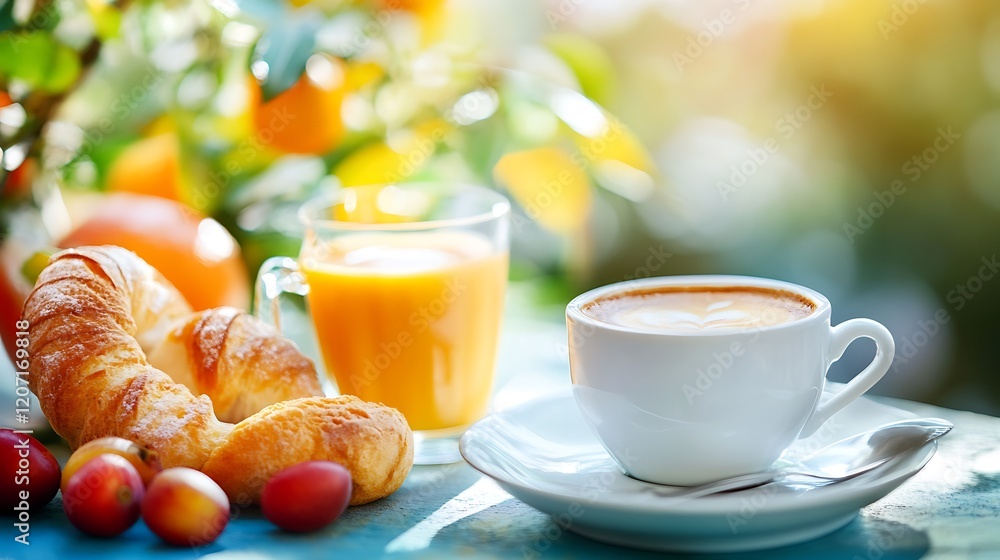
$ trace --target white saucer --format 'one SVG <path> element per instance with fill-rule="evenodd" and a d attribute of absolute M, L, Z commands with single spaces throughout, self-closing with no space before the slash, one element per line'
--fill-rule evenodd
<path fill-rule="evenodd" d="M 571 394 L 567 391 L 496 412 L 473 425 L 461 438 L 460 451 L 469 464 L 492 479 L 513 496 L 551 516 L 558 525 L 592 539 L 625 546 L 664 551 L 699 552 L 732 552 L 777 547 L 817 538 L 848 524 L 857 514 L 859 509 L 881 498 L 919 471 L 936 452 L 935 441 L 848 482 L 816 488 L 773 485 L 694 499 L 671 498 L 656 495 L 649 490 L 668 491 L 670 487 L 655 485 L 629 478 L 608 455 L 582 417 Z M 841 439 L 914 414 L 861 397 L 836 415 L 815 435 L 795 443 L 779 461 L 792 460 Z"/>

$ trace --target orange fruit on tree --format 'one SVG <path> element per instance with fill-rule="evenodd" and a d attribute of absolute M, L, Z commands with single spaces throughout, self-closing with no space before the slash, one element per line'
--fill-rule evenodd
<path fill-rule="evenodd" d="M 11 361 L 15 363 L 16 353 L 17 330 L 16 326 L 25 300 L 30 292 L 31 287 L 20 275 L 16 264 L 21 257 L 7 258 L 18 252 L 12 246 L 15 242 L 8 240 L 0 246 L 0 337 Z"/>
<path fill-rule="evenodd" d="M 28 158 L 19 166 L 9 173 L 4 181 L 0 194 L 14 196 L 27 194 L 30 189 L 35 173 L 37 166 L 36 162 L 34 158 Z"/>
<path fill-rule="evenodd" d="M 126 192 L 138 194 L 157 196 L 173 200 L 182 200 L 184 191 L 180 161 L 180 144 L 174 133 L 165 133 L 139 140 L 124 149 L 110 167 L 106 184 L 109 192 Z"/>
<path fill-rule="evenodd" d="M 283 152 L 299 154 L 324 154 L 337 147 L 344 135 L 344 126 L 341 115 L 341 109 L 345 87 L 345 64 L 338 59 L 322 55 L 313 55 L 307 63 L 305 71 L 295 84 L 274 98 L 259 105 L 254 113 L 254 129 L 256 140 L 263 144 Z"/>
<path fill-rule="evenodd" d="M 413 14 L 417 19 L 421 34 L 421 44 L 426 47 L 442 38 L 445 32 L 447 9 L 446 0 L 378 0 L 379 9 L 390 12 L 407 11 Z"/>
<path fill-rule="evenodd" d="M 133 251 L 164 275 L 184 296 L 196 310 L 226 305 L 247 309 L 250 299 L 248 274 L 236 241 L 223 226 L 216 221 L 177 202 L 158 197 L 116 192 L 104 198 L 90 216 L 58 243 L 63 248 L 87 245 L 117 245 Z"/>

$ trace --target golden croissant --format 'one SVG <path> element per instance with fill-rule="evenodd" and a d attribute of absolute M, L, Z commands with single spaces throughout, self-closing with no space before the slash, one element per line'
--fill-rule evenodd
<path fill-rule="evenodd" d="M 323 459 L 341 463 L 353 474 L 352 506 L 384 497 L 400 487 L 413 463 L 413 435 L 399 411 L 349 396 L 323 397 L 313 364 L 292 343 L 269 326 L 243 312 L 228 307 L 193 313 L 181 294 L 155 270 L 136 255 L 116 246 L 69 249 L 53 255 L 25 304 L 21 318 L 29 322 L 29 382 L 54 430 L 74 448 L 102 436 L 121 436 L 158 452 L 164 467 L 185 466 L 201 470 L 218 482 L 234 502 L 258 502 L 265 482 L 281 469 L 303 461 Z"/>

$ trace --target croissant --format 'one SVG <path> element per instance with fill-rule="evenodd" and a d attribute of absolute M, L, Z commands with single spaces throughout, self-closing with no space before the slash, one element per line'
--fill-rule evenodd
<path fill-rule="evenodd" d="M 273 328 L 241 310 L 229 307 L 220 307 L 188 315 L 174 323 L 175 327 L 147 353 L 148 363 L 170 375 L 174 382 L 184 385 L 195 395 L 204 394 L 210 398 L 217 418 L 224 422 L 237 423 L 275 402 L 323 394 L 313 363 L 285 338 L 278 335 Z"/>
<path fill-rule="evenodd" d="M 52 256 L 23 307 L 22 318 L 29 323 L 29 383 L 52 427 L 73 449 L 97 437 L 117 435 L 159 452 L 163 467 L 184 466 L 201 470 L 214 479 L 236 503 L 258 502 L 265 482 L 283 468 L 308 460 L 325 459 L 340 462 L 352 473 L 352 506 L 387 496 L 401 486 L 413 463 L 413 435 L 399 411 L 349 396 L 323 397 L 312 362 L 274 329 L 245 313 L 228 307 L 193 313 L 183 297 L 156 271 L 135 254 L 115 246 L 67 249 Z"/>

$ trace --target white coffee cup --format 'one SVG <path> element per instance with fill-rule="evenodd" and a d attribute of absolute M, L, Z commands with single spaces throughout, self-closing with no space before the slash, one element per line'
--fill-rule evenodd
<path fill-rule="evenodd" d="M 813 434 L 831 416 L 872 387 L 886 372 L 894 356 L 894 340 L 885 326 L 868 319 L 851 319 L 831 328 L 831 304 L 823 295 L 804 287 L 776 280 L 739 276 L 675 276 L 625 282 L 601 287 L 576 297 L 566 308 L 573 393 L 583 414 L 609 452 L 629 475 L 642 480 L 669 485 L 695 485 L 768 468 L 795 439 Z M 592 302 L 631 293 L 672 287 L 747 287 L 784 291 L 804 298 L 815 306 L 809 315 L 778 324 L 740 328 L 677 330 L 622 325 L 600 320 L 585 311 Z M 855 339 L 869 337 L 878 345 L 874 360 L 837 394 L 821 403 L 828 368 Z"/>

